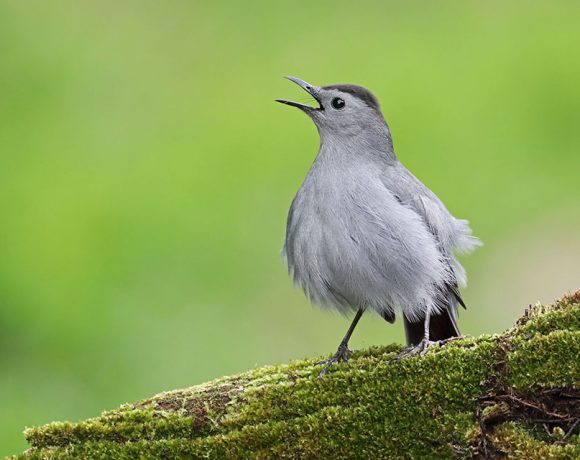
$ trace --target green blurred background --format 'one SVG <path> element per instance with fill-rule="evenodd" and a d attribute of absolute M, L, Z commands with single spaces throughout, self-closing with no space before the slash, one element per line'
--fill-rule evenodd
<path fill-rule="evenodd" d="M 442 198 L 454 215 L 469 219 L 486 246 L 464 261 L 472 282 L 464 294 L 470 308 L 461 314 L 463 333 L 498 332 L 510 325 L 528 303 L 553 300 L 565 290 L 580 289 L 580 3 L 571 2 L 333 2 L 51 1 L 1 0 L 0 13 L 0 456 L 23 449 L 22 427 L 55 420 L 75 420 L 163 390 L 187 386 L 256 366 L 334 351 L 349 322 L 338 315 L 313 309 L 289 280 L 280 255 L 288 206 L 316 153 L 319 141 L 313 124 L 298 111 L 272 102 L 276 97 L 302 99 L 304 95 L 282 75 L 295 75 L 317 84 L 356 83 L 369 87 L 379 97 L 401 160 Z M 403 340 L 401 322 L 391 326 L 369 314 L 354 335 L 354 348 Z"/>

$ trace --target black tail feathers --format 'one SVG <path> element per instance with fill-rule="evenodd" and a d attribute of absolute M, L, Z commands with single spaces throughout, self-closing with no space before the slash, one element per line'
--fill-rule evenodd
<path fill-rule="evenodd" d="M 432 341 L 444 340 L 449 338 L 461 336 L 454 316 L 447 308 L 439 312 L 431 314 L 429 326 L 429 339 Z M 420 343 L 424 337 L 424 319 L 417 322 L 411 322 L 404 316 L 404 322 L 407 345 L 414 346 Z"/>

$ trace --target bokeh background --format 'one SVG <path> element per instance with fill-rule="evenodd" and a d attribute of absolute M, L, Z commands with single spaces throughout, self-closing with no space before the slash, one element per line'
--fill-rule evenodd
<path fill-rule="evenodd" d="M 23 426 L 90 417 L 122 403 L 261 365 L 334 351 L 349 322 L 338 315 L 313 309 L 290 281 L 280 257 L 287 209 L 318 149 L 315 126 L 300 112 L 273 102 L 273 98 L 304 98 L 304 93 L 281 76 L 294 74 L 315 84 L 356 83 L 372 88 L 381 101 L 400 159 L 440 196 L 454 214 L 467 219 L 486 245 L 464 261 L 472 282 L 464 294 L 470 309 L 459 318 L 465 334 L 495 333 L 509 326 L 530 302 L 549 301 L 580 286 L 580 8 L 578 2 L 463 2 L 333 2 L 51 1 L 2 0 L 0 12 L 0 456 L 24 449 Z M 391 326 L 373 316 L 364 317 L 351 343 L 356 348 L 404 340 L 400 322 Z"/>

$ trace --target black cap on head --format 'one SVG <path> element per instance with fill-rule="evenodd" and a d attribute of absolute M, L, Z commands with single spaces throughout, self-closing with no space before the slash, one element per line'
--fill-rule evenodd
<path fill-rule="evenodd" d="M 329 90 L 335 89 L 342 92 L 351 94 L 364 102 L 365 104 L 379 112 L 380 112 L 380 109 L 378 101 L 374 95 L 370 91 L 363 87 L 357 85 L 347 84 L 337 84 L 335 85 L 330 85 L 322 87 L 322 89 Z"/>

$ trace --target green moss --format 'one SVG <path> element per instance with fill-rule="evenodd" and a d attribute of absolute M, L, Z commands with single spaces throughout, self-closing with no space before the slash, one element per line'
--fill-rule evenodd
<path fill-rule="evenodd" d="M 557 388 L 562 387 L 580 387 L 580 360 L 576 358 L 580 355 L 580 331 L 554 331 L 544 335 L 536 335 L 526 341 L 516 340 L 514 350 L 507 357 L 508 381 L 518 390 L 530 390 L 537 386 Z"/>
<path fill-rule="evenodd" d="M 550 458 L 567 458 L 578 449 L 578 436 L 572 435 L 564 443 L 554 444 L 552 439 L 540 439 L 524 421 L 506 423 L 501 417 L 513 420 L 509 405 L 492 404 L 479 412 L 481 400 L 506 391 L 533 391 L 543 388 L 578 389 L 580 371 L 576 357 L 580 351 L 580 293 L 549 307 L 535 306 L 512 329 L 502 335 L 460 339 L 431 350 L 423 357 L 392 362 L 387 359 L 400 350 L 397 346 L 378 347 L 354 353 L 350 362 L 335 366 L 324 378 L 317 378 L 319 368 L 311 358 L 279 366 L 269 366 L 186 389 L 163 393 L 152 398 L 105 412 L 99 417 L 76 423 L 57 422 L 24 431 L 31 448 L 20 457 L 35 458 L 356 458 L 447 458 L 469 457 L 481 450 L 480 439 L 494 444 L 499 451 L 544 452 Z M 501 412 L 487 434 L 479 430 L 481 419 L 489 420 Z"/>
<path fill-rule="evenodd" d="M 543 460 L 558 459 L 575 460 L 580 458 L 580 444 L 577 436 L 568 443 L 564 445 L 543 442 L 530 435 L 527 431 L 513 422 L 509 422 L 500 426 L 495 432 L 492 437 L 495 446 L 505 452 L 510 452 L 510 459 L 519 460 Z"/>

